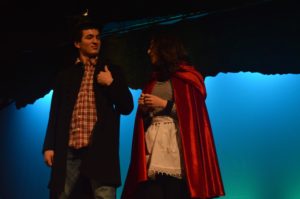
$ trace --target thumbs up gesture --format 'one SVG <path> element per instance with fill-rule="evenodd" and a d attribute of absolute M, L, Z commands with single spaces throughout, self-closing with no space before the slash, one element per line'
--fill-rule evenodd
<path fill-rule="evenodd" d="M 109 70 L 107 66 L 108 65 L 105 65 L 104 70 L 105 71 L 100 71 L 98 75 L 97 76 L 97 82 L 102 85 L 107 86 L 108 86 L 113 82 L 113 78 L 110 71 Z"/>

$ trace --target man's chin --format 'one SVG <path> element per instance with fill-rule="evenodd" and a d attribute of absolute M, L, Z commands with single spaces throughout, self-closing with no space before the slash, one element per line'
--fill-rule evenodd
<path fill-rule="evenodd" d="M 97 57 L 99 54 L 99 52 L 93 52 L 95 53 L 90 53 L 89 57 L 93 58 L 91 57 Z"/>

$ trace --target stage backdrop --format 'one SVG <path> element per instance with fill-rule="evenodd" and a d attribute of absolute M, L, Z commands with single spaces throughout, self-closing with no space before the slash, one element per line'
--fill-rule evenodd
<path fill-rule="evenodd" d="M 289 74 L 283 75 L 263 75 L 259 73 L 249 73 L 220 73 L 214 77 L 207 76 L 205 80 L 208 96 L 206 100 L 211 121 L 226 193 L 225 199 L 300 199 L 300 175 L 299 171 L 300 165 L 300 147 L 299 143 L 300 137 L 300 105 L 300 75 Z M 46 199 L 48 195 L 47 185 L 49 177 L 49 170 L 44 164 L 42 154 L 42 148 L 48 117 L 52 92 L 32 104 L 17 110 L 13 104 L 0 111 L 0 184 L 0 199 Z M 141 90 L 131 90 L 135 101 L 135 108 L 132 114 L 121 119 L 120 153 L 122 174 L 122 180 L 124 181 L 128 167 L 130 157 L 133 123 L 136 111 L 137 99 Z M 119 187 L 118 194 L 119 199 L 123 187 Z"/>

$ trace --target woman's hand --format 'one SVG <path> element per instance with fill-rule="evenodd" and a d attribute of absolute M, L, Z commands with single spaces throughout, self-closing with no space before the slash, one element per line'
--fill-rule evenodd
<path fill-rule="evenodd" d="M 161 98 L 157 96 L 150 94 L 143 94 L 143 92 L 139 99 L 139 104 L 149 108 L 165 108 L 167 104 L 167 100 Z"/>
<path fill-rule="evenodd" d="M 144 102 L 145 102 L 145 100 L 144 95 L 146 95 L 142 93 L 138 100 L 138 104 L 141 111 L 142 109 L 142 112 L 147 113 L 147 112 L 151 112 L 152 108 L 146 106 Z"/>
<path fill-rule="evenodd" d="M 146 94 L 142 93 L 139 98 L 138 101 L 138 105 L 142 105 L 143 107 L 144 104 L 144 99 L 145 101 L 144 97 L 145 95 Z"/>

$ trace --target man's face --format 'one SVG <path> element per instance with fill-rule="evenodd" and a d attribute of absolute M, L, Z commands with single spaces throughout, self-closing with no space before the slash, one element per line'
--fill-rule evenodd
<path fill-rule="evenodd" d="M 75 47 L 79 49 L 80 54 L 84 55 L 82 56 L 90 57 L 97 56 L 99 52 L 101 44 L 100 37 L 100 32 L 96 29 L 87 29 L 82 31 L 82 37 L 80 42 L 76 42 L 74 43 Z"/>

